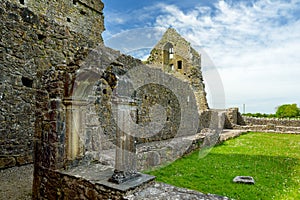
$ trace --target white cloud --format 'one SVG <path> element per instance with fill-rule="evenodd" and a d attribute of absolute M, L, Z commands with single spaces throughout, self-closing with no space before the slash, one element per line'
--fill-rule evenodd
<path fill-rule="evenodd" d="M 212 60 L 218 70 L 224 86 L 226 97 L 227 106 L 242 106 L 245 102 L 249 112 L 273 112 L 275 107 L 284 103 L 300 103 L 300 63 L 300 0 L 285 1 L 281 0 L 258 0 L 253 2 L 245 1 L 236 1 L 229 3 L 225 1 L 219 1 L 215 3 L 215 7 L 197 6 L 188 10 L 175 6 L 161 3 L 129 13 L 119 13 L 106 18 L 114 24 L 125 24 L 133 21 L 142 23 L 144 27 L 154 26 L 159 28 L 142 28 L 122 32 L 105 41 L 108 46 L 118 49 L 125 53 L 131 53 L 143 59 L 149 48 L 153 47 L 165 29 L 171 26 L 175 28 L 201 52 L 203 56 L 202 65 L 206 80 L 211 78 Z M 213 93 L 215 89 L 213 84 L 208 83 L 207 90 L 211 90 L 209 96 L 215 98 Z M 213 99 L 211 105 L 221 106 L 218 100 Z M 112 35 L 108 32 L 107 37 Z M 154 24 L 151 23 L 155 17 Z"/>
<path fill-rule="evenodd" d="M 273 112 L 275 107 L 280 104 L 291 102 L 300 103 L 300 58 L 299 54 L 300 50 L 300 18 L 299 14 L 300 0 L 284 1 L 277 0 L 271 1 L 259 0 L 252 4 L 243 2 L 230 4 L 225 1 L 219 1 L 215 6 L 217 10 L 207 7 L 197 7 L 185 13 L 179 8 L 173 5 L 158 5 L 164 13 L 156 18 L 155 26 L 164 27 L 173 26 L 187 39 L 194 45 L 203 47 L 208 54 L 212 59 L 219 70 L 224 85 L 227 103 L 227 106 L 239 106 L 248 101 L 249 112 Z M 204 69 L 209 66 L 204 65 Z"/>

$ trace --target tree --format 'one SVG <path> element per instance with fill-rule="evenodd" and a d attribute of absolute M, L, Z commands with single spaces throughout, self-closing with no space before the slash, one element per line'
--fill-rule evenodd
<path fill-rule="evenodd" d="M 298 107 L 297 108 L 297 104 L 286 104 L 279 106 L 277 109 L 276 113 L 276 117 L 282 118 L 289 117 L 296 117 L 300 115 L 300 111 Z"/>

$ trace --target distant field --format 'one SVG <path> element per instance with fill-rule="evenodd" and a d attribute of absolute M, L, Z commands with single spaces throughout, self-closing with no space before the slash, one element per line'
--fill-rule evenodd
<path fill-rule="evenodd" d="M 277 134 L 257 133 L 248 133 L 238 138 L 227 141 L 211 150 L 207 156 L 203 158 L 199 159 L 199 150 L 188 156 L 182 158 L 169 165 L 153 171 L 145 172 L 149 174 L 155 175 L 159 181 L 178 186 L 200 191 L 200 192 L 217 194 L 240 200 L 253 200 L 258 199 L 267 200 L 271 199 L 282 200 L 296 200 L 300 199 L 300 135 Z M 238 175 L 251 176 L 255 179 L 256 185 L 237 184 L 232 182 L 233 178 Z"/>

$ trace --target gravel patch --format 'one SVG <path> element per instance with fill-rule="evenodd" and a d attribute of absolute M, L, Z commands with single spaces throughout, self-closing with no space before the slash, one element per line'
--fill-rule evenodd
<path fill-rule="evenodd" d="M 31 164 L 32 165 L 28 165 L 17 167 L 16 167 L 5 169 L 0 170 L 0 199 L 7 200 L 31 200 L 32 191 L 33 171 L 33 165 Z"/>

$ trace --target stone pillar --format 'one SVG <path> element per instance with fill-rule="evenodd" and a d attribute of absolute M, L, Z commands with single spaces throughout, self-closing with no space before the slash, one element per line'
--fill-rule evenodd
<path fill-rule="evenodd" d="M 229 128 L 232 129 L 236 124 L 237 126 L 238 120 L 238 108 L 228 108 L 226 111 L 226 116 L 227 120 L 226 118 L 225 128 Z"/>
<path fill-rule="evenodd" d="M 83 156 L 84 152 L 83 145 L 80 141 L 80 135 L 84 136 L 82 135 L 84 134 L 85 114 L 85 108 L 87 104 L 87 102 L 83 100 L 65 99 L 63 102 L 66 107 L 66 159 L 69 160 L 73 160 L 79 157 Z"/>
<path fill-rule="evenodd" d="M 135 100 L 124 97 L 118 97 L 113 100 L 113 102 L 115 105 L 115 110 L 114 110 L 118 126 L 116 130 L 116 151 L 115 168 L 113 176 L 108 181 L 119 184 L 133 179 L 141 175 L 136 171 L 136 144 L 135 137 L 128 133 L 131 129 L 131 125 L 136 122 L 136 119 L 132 120 L 131 115 L 132 113 L 136 113 L 137 108 L 137 104 Z M 135 119 L 138 116 L 134 116 Z"/>

